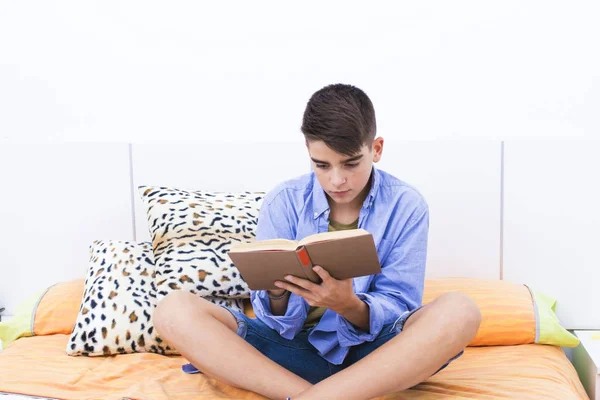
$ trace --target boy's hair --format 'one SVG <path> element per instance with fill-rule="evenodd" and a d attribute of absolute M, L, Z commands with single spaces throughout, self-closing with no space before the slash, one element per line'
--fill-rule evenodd
<path fill-rule="evenodd" d="M 360 89 L 354 86 L 345 84 L 332 84 L 321 89 L 313 94 L 307 104 L 303 117 L 301 129 L 307 141 L 322 141 L 330 148 L 338 153 L 350 156 L 360 152 L 362 145 L 371 145 L 376 135 L 376 123 L 374 107 L 368 96 Z"/>

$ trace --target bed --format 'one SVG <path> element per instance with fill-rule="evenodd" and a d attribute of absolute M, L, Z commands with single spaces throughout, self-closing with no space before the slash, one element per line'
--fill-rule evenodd
<path fill-rule="evenodd" d="M 3 375 L 0 391 L 45 396 L 52 398 L 93 399 L 264 399 L 261 396 L 230 387 L 200 375 L 188 375 L 181 373 L 180 367 L 184 360 L 180 357 L 166 357 L 154 354 L 121 355 L 103 359 L 89 357 L 73 359 L 65 355 L 64 349 L 69 335 L 57 335 L 26 338 L 16 342 L 0 355 L 0 369 Z M 468 347 L 463 356 L 442 372 L 410 390 L 386 396 L 385 399 L 419 399 L 428 400 L 453 398 L 508 399 L 582 399 L 586 396 L 575 372 L 561 349 L 553 346 L 532 344 L 513 346 Z"/>
<path fill-rule="evenodd" d="M 0 392 L 45 398 L 80 399 L 263 399 L 262 396 L 226 385 L 200 374 L 190 375 L 182 373 L 181 366 L 187 361 L 176 355 L 169 356 L 146 352 L 105 356 L 68 356 L 65 350 L 80 312 L 80 305 L 85 286 L 84 279 L 57 283 L 43 292 L 35 294 L 24 302 L 19 315 L 4 324 L 4 336 L 8 326 L 21 331 L 18 339 L 13 341 L 0 354 Z M 482 311 L 483 320 L 478 334 L 462 356 L 441 372 L 422 383 L 406 391 L 388 394 L 380 399 L 417 399 L 424 400 L 477 398 L 482 399 L 588 399 L 572 365 L 559 345 L 574 346 L 577 340 L 557 324 L 551 313 L 554 304 L 531 288 L 502 281 L 465 278 L 427 279 L 425 289 L 425 303 L 448 291 L 461 291 L 474 299 Z M 243 310 L 252 317 L 253 312 L 246 299 Z"/>

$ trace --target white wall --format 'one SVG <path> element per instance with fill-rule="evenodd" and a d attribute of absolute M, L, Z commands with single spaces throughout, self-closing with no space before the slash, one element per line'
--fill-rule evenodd
<path fill-rule="evenodd" d="M 497 141 L 399 141 L 391 139 L 384 142 L 384 153 L 379 166 L 412 185 L 420 191 L 428 202 L 430 210 L 430 225 L 427 270 L 427 277 L 465 276 L 488 279 L 500 279 L 501 167 L 501 143 Z"/>
<path fill-rule="evenodd" d="M 504 279 L 516 282 L 535 282 L 534 287 L 558 298 L 557 313 L 566 326 L 583 329 L 600 328 L 600 313 L 594 311 L 594 306 L 600 303 L 600 254 L 598 250 L 600 244 L 600 142 L 561 141 L 529 141 L 509 142 L 505 143 L 504 236 Z"/>
<path fill-rule="evenodd" d="M 120 240 L 132 240 L 133 234 L 128 144 L 73 144 L 13 144 L 0 146 L 0 219 L 2 228 L 0 232 L 0 305 L 5 306 L 7 315 L 11 315 L 16 305 L 32 293 L 58 282 L 84 276 L 89 258 L 88 247 L 93 240 L 109 238 Z"/>
<path fill-rule="evenodd" d="M 305 103 L 316 89 L 333 82 L 353 83 L 366 90 L 376 106 L 379 133 L 389 141 L 407 144 L 397 150 L 391 171 L 420 188 L 433 206 L 429 276 L 444 275 L 447 264 L 461 273 L 484 277 L 500 276 L 504 266 L 507 279 L 538 280 L 541 263 L 528 272 L 521 271 L 523 259 L 533 256 L 544 243 L 526 236 L 520 244 L 512 234 L 522 234 L 517 219 L 530 211 L 533 204 L 512 199 L 522 186 L 535 193 L 530 198 L 546 198 L 551 186 L 528 187 L 524 178 L 555 170 L 547 157 L 548 169 L 529 170 L 525 160 L 535 145 L 514 159 L 508 152 L 506 201 L 505 266 L 499 254 L 501 242 L 498 141 L 527 137 L 589 138 L 600 133 L 600 53 L 598 48 L 600 4 L 596 1 L 452 1 L 410 2 L 306 1 L 292 5 L 276 2 L 165 2 L 67 1 L 0 1 L 0 170 L 2 222 L 11 228 L 0 235 L 0 302 L 7 298 L 9 311 L 20 293 L 30 285 L 43 286 L 54 278 L 78 274 L 87 243 L 98 236 L 133 239 L 132 217 L 141 233 L 139 207 L 133 213 L 130 181 L 178 179 L 152 161 L 165 142 L 181 145 L 186 164 L 209 166 L 220 153 L 199 145 L 209 139 L 253 147 L 255 143 L 294 144 L 301 140 L 299 127 Z M 593 254 L 590 246 L 576 257 L 584 285 L 579 293 L 591 293 Z M 437 142 L 410 144 L 404 140 L 475 138 L 494 137 L 489 143 Z M 556 297 L 574 296 L 578 283 L 569 277 L 570 293 L 560 285 L 541 282 Z M 38 142 L 119 142 L 123 144 L 65 144 L 55 147 L 58 161 Z M 76 204 L 75 209 L 58 197 L 47 198 L 53 181 Z M 548 269 L 564 271 L 564 249 L 548 259 Z M 592 246 L 588 229 L 564 242 Z M 577 184 L 582 159 L 565 166 Z M 559 206 L 565 228 L 581 222 Z M 592 297 L 562 303 L 569 308 L 592 302 Z M 74 253 L 60 251 L 64 241 L 78 247 Z M 299 169 L 303 161 L 294 157 L 289 171 Z M 540 216 L 534 229 L 550 229 Z M 31 250 L 31 240 L 43 242 L 41 250 Z M 592 169 L 584 171 L 590 182 L 598 178 Z M 465 216 L 476 222 L 477 230 L 462 222 Z M 134 142 L 133 159 L 129 160 L 127 142 Z M 288 170 L 273 169 L 274 180 Z M 470 206 L 460 202 L 463 197 L 474 201 Z M 596 205 L 585 203 L 593 216 Z M 32 263 L 40 266 L 29 276 Z M 590 184 L 576 189 L 593 190 Z M 257 169 L 269 164 L 260 160 Z M 47 188 L 41 196 L 36 188 Z"/>
<path fill-rule="evenodd" d="M 600 132 L 600 53 L 598 49 L 600 3 L 594 0 L 565 2 L 536 0 L 488 2 L 474 0 L 413 2 L 307 1 L 291 4 L 274 1 L 243 2 L 61 1 L 30 1 L 0 2 L 0 140 L 25 140 L 40 139 L 154 141 L 220 137 L 234 140 L 292 141 L 298 138 L 302 110 L 311 93 L 325 84 L 342 81 L 363 87 L 376 104 L 380 133 L 405 139 L 494 137 L 500 139 L 555 136 L 588 137 Z"/>

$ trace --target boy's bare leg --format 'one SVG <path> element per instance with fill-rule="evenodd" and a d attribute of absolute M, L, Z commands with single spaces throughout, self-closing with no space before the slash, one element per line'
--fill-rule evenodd
<path fill-rule="evenodd" d="M 230 312 L 191 293 L 179 291 L 171 293 L 158 304 L 153 317 L 155 328 L 165 341 L 179 350 L 184 357 L 205 374 L 231 385 L 258 393 L 273 399 L 284 399 L 288 396 L 296 395 L 311 386 L 311 384 L 267 358 L 237 335 L 237 322 Z"/>
<path fill-rule="evenodd" d="M 435 300 L 415 313 L 407 320 L 403 332 L 355 364 L 306 390 L 291 400 L 310 399 L 367 399 L 407 389 L 427 379 L 449 360 L 463 350 L 475 336 L 479 327 L 481 316 L 479 310 L 472 300 L 460 293 L 448 293 Z"/>

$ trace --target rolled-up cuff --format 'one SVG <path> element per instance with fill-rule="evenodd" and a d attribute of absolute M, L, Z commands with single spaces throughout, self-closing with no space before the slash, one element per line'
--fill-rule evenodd
<path fill-rule="evenodd" d="M 366 332 L 356 327 L 351 323 L 340 315 L 338 313 L 337 317 L 340 328 L 338 332 L 338 338 L 340 346 L 354 346 L 368 341 L 372 341 L 378 336 L 382 329 L 384 320 L 384 311 L 381 305 L 376 301 L 374 297 L 366 293 L 356 293 L 357 297 L 362 301 L 366 303 L 369 308 L 369 323 L 370 331 Z"/>
<path fill-rule="evenodd" d="M 270 300 L 265 290 L 251 292 L 251 300 L 255 315 L 259 319 L 269 327 L 275 330 L 284 338 L 289 340 L 293 339 L 302 328 L 305 319 L 307 315 L 307 304 L 303 298 L 292 293 L 290 295 L 286 312 L 284 315 L 278 316 L 273 315 L 270 306 Z"/>

